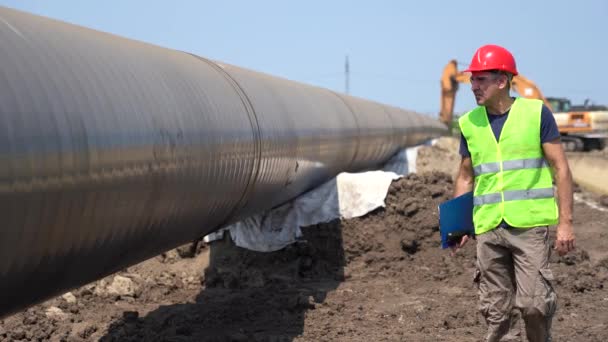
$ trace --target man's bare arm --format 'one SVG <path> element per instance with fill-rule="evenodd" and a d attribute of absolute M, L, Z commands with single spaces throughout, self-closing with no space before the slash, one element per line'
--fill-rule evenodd
<path fill-rule="evenodd" d="M 462 157 L 460 164 L 459 171 L 455 183 L 453 197 L 457 197 L 463 194 L 473 190 L 474 177 L 473 172 L 472 162 L 470 157 Z"/>
<path fill-rule="evenodd" d="M 565 154 L 559 138 L 552 141 L 542 144 L 545 157 L 548 161 L 554 170 L 555 182 L 557 186 L 557 196 L 559 212 L 559 221 L 557 231 L 556 243 L 555 248 L 560 255 L 564 255 L 571 251 L 575 248 L 575 240 L 572 223 L 573 193 L 572 177 Z"/>
<path fill-rule="evenodd" d="M 458 174 L 456 178 L 454 189 L 453 197 L 457 197 L 468 192 L 473 190 L 474 178 L 472 162 L 470 157 L 462 157 L 460 165 Z M 469 235 L 464 235 L 461 239 L 460 243 L 452 247 L 452 256 L 459 249 L 465 245 L 469 239 Z"/>

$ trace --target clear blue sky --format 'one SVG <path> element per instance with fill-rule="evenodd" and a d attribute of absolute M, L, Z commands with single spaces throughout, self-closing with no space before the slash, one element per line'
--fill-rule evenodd
<path fill-rule="evenodd" d="M 514 53 L 521 73 L 537 83 L 546 96 L 567 96 L 577 103 L 589 98 L 599 104 L 608 104 L 608 0 L 550 1 L 513 0 L 507 1 L 426 0 L 422 1 L 321 1 L 317 0 L 299 1 L 235 1 L 229 0 L 197 1 L 109 0 L 102 1 L 32 0 L 0 0 L 1 5 L 34 13 L 166 47 L 187 51 L 209 58 L 342 92 L 344 88 L 344 58 L 349 55 L 351 68 L 350 93 L 363 98 L 435 115 L 439 108 L 439 78 L 443 67 L 452 57 L 467 65 L 477 46 L 488 43 L 503 45 Z M 476 105 L 467 85 L 460 88 L 456 101 L 456 112 L 465 111 Z"/>

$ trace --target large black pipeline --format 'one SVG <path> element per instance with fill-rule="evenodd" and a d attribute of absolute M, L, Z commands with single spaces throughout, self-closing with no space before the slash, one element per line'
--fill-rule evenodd
<path fill-rule="evenodd" d="M 355 171 L 379 165 L 402 147 L 414 145 L 444 133 L 444 126 L 431 117 L 220 63 L 183 52 L 163 48 L 5 8 L 0 8 L 0 317 L 112 273 L 260 211 L 278 205 L 310 189 L 342 171 Z"/>

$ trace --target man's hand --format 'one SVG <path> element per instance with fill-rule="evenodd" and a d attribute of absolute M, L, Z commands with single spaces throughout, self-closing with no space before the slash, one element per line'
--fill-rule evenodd
<path fill-rule="evenodd" d="M 469 236 L 468 235 L 464 235 L 463 237 L 462 235 L 460 242 L 451 246 L 450 248 L 452 249 L 451 254 L 453 256 L 455 255 L 457 251 L 461 248 L 468 242 L 469 238 Z"/>
<path fill-rule="evenodd" d="M 575 238 L 573 230 L 572 224 L 563 223 L 565 224 L 560 223 L 557 227 L 557 233 L 556 240 L 554 248 L 560 256 L 563 256 L 575 249 Z"/>

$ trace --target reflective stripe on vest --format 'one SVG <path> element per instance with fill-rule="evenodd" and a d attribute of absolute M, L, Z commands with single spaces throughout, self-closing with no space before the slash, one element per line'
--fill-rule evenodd
<path fill-rule="evenodd" d="M 553 188 L 540 188 L 538 189 L 520 190 L 504 191 L 504 201 L 523 200 L 533 199 L 548 198 L 554 198 L 554 192 Z M 475 206 L 498 203 L 502 201 L 501 193 L 492 193 L 479 196 L 475 196 L 473 201 Z"/>
<path fill-rule="evenodd" d="M 549 167 L 549 165 L 544 158 L 533 158 L 529 159 L 524 159 L 504 161 L 503 164 L 503 171 L 507 171 L 523 169 L 531 169 L 536 168 Z M 483 174 L 494 173 L 500 172 L 500 162 L 494 162 L 492 163 L 487 163 L 478 165 L 474 167 L 474 173 L 476 177 Z"/>

